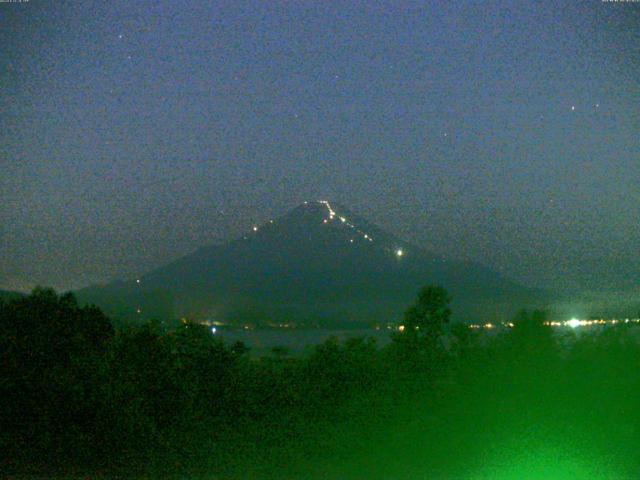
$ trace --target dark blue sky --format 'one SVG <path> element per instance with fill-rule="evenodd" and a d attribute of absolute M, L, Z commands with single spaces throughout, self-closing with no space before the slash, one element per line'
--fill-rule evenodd
<path fill-rule="evenodd" d="M 640 3 L 519 1 L 499 2 L 270 2 L 121 1 L 31 2 L 0 4 L 0 288 L 26 288 L 37 282 L 67 288 L 143 272 L 212 242 L 228 239 L 308 199 L 327 198 L 342 204 L 411 241 L 443 255 L 480 261 L 528 285 L 589 289 L 638 289 L 640 266 Z"/>

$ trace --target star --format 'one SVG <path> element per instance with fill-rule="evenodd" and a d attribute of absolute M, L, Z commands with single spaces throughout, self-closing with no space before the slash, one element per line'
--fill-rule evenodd
<path fill-rule="evenodd" d="M 575 106 L 571 106 L 571 110 L 574 111 L 575 111 L 576 106 L 575 108 Z"/>

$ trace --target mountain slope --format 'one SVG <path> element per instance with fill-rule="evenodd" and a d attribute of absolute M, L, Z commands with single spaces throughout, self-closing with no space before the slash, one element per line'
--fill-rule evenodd
<path fill-rule="evenodd" d="M 101 287 L 92 287 L 78 292 L 79 299 L 94 302 L 117 315 L 158 316 L 213 318 L 229 320 L 264 322 L 281 320 L 326 324 L 339 320 L 378 322 L 397 320 L 422 284 L 438 284 L 447 288 L 454 298 L 454 311 L 459 319 L 488 318 L 505 315 L 535 298 L 536 293 L 524 288 L 477 264 L 446 261 L 403 241 L 343 208 L 325 201 L 306 202 L 284 216 L 256 227 L 244 237 L 225 244 L 206 247 L 130 282 L 118 282 Z"/>

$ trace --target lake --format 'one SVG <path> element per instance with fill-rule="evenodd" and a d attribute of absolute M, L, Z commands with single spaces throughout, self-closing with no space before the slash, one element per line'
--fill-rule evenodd
<path fill-rule="evenodd" d="M 370 337 L 375 339 L 378 346 L 383 346 L 390 342 L 391 330 L 359 329 L 334 330 L 326 329 L 284 329 L 278 330 L 274 329 L 262 330 L 223 330 L 215 333 L 227 343 L 232 343 L 236 341 L 241 341 L 251 348 L 251 355 L 262 355 L 270 353 L 271 349 L 275 347 L 285 347 L 293 354 L 302 354 L 310 350 L 313 346 L 321 343 L 334 336 L 343 341 L 349 338 L 362 337 Z"/>

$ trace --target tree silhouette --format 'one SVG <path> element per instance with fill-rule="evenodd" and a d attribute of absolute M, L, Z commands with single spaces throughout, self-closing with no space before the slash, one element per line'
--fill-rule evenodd
<path fill-rule="evenodd" d="M 522 353 L 532 354 L 536 351 L 546 350 L 550 350 L 554 344 L 551 329 L 547 323 L 548 317 L 548 313 L 543 310 L 534 310 L 530 313 L 524 309 L 518 312 L 512 321 L 514 325 L 512 334 L 514 347 Z"/>
<path fill-rule="evenodd" d="M 415 302 L 405 311 L 403 323 L 400 331 L 392 336 L 393 343 L 390 352 L 393 356 L 400 375 L 406 375 L 410 377 L 414 374 L 429 373 L 426 378 L 431 378 L 434 373 L 443 369 L 446 355 L 442 341 L 442 335 L 444 331 L 444 325 L 449 322 L 451 311 L 449 307 L 450 297 L 448 293 L 444 288 L 432 285 L 421 287 Z"/>
<path fill-rule="evenodd" d="M 448 323 L 452 312 L 449 307 L 451 299 L 446 289 L 438 286 L 431 285 L 422 287 L 414 304 L 409 307 L 405 312 L 404 317 L 404 331 L 410 335 L 414 335 L 430 341 L 442 336 L 444 325 Z"/>
<path fill-rule="evenodd" d="M 11 448 L 21 442 L 28 444 L 32 455 L 54 451 L 53 447 L 73 431 L 75 439 L 92 436 L 95 416 L 95 400 L 98 396 L 95 379 L 101 369 L 101 357 L 114 333 L 108 318 L 97 307 L 79 307 L 72 293 L 57 295 L 52 289 L 36 288 L 29 296 L 15 298 L 0 304 L 0 395 L 0 431 L 11 433 Z M 53 455 L 57 461 L 64 461 L 59 455 Z"/>

